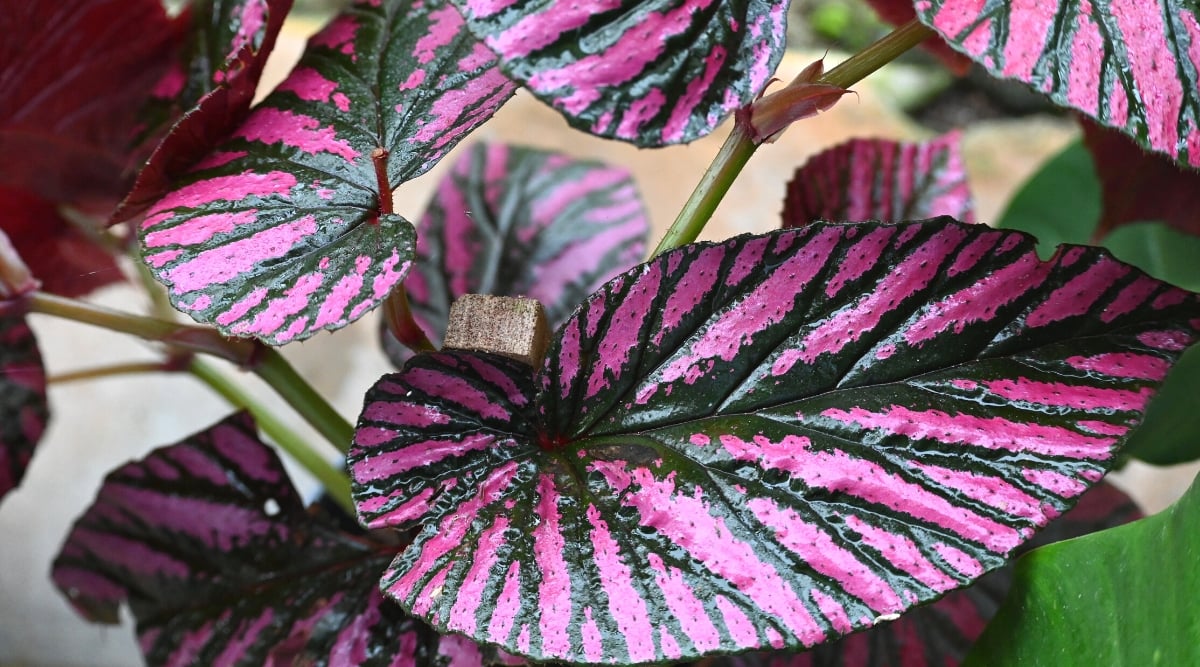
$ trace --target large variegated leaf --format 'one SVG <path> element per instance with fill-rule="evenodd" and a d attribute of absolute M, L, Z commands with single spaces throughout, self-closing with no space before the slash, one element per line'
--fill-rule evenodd
<path fill-rule="evenodd" d="M 166 193 L 172 181 L 180 176 L 246 117 L 266 63 L 293 0 L 201 0 L 190 5 L 191 30 L 187 51 L 159 81 L 142 113 L 144 123 L 139 139 L 157 147 L 139 173 L 134 187 L 111 217 L 115 220 L 125 220 L 143 211 Z"/>
<path fill-rule="evenodd" d="M 1105 125 L 1123 131 L 1143 145 L 1196 168 L 1200 166 L 1200 11 L 1193 0 L 1056 0 L 1041 2 L 982 2 L 978 0 L 919 0 L 915 4 L 919 18 L 995 75 L 1018 79 L 1049 95 L 1056 103 L 1078 109 Z"/>
<path fill-rule="evenodd" d="M 953 132 L 927 142 L 912 143 L 883 140 L 854 139 L 826 150 L 811 158 L 797 170 L 788 186 L 783 215 L 783 227 L 798 227 L 817 220 L 850 221 L 882 220 L 887 221 L 919 219 L 945 215 L 969 222 L 974 221 L 973 207 L 961 153 L 961 133 Z"/>
<path fill-rule="evenodd" d="M 376 578 L 401 547 L 343 531 L 333 519 L 305 509 L 273 451 L 256 438 L 250 417 L 238 414 L 175 445 L 162 448 L 109 474 L 92 506 L 75 525 L 54 565 L 53 580 L 79 612 L 93 622 L 116 623 L 121 602 L 130 604 L 144 656 L 150 665 L 481 665 L 480 648 L 460 638 L 439 637 L 379 593 Z"/>
<path fill-rule="evenodd" d="M 467 33 L 454 7 L 403 0 L 362 0 L 313 37 L 297 69 L 218 147 L 151 208 L 139 230 L 147 264 L 168 289 L 173 303 L 199 321 L 212 322 L 227 334 L 256 336 L 276 344 L 345 325 L 381 301 L 406 272 L 413 256 L 414 233 L 410 222 L 388 210 L 391 188 L 424 172 L 511 95 L 515 87 L 500 74 L 488 49 Z M 374 166 L 378 148 L 388 153 L 386 166 Z"/>
<path fill-rule="evenodd" d="M 19 484 L 45 428 L 49 415 L 45 390 L 45 374 L 36 340 L 23 315 L 13 313 L 7 314 L 0 313 L 0 499 Z"/>
<path fill-rule="evenodd" d="M 580 3 L 569 0 L 452 0 L 464 13 L 472 30 L 499 55 L 504 72 L 560 111 L 573 126 L 596 135 L 629 141 L 644 147 L 692 141 L 711 132 L 726 115 L 752 101 L 762 91 L 782 56 L 785 44 L 787 2 L 782 0 L 606 0 Z"/>
<path fill-rule="evenodd" d="M 751 649 L 808 647 L 878 623 L 972 581 L 991 569 L 1102 476 L 1172 361 L 1198 336 L 1200 297 L 1156 281 L 1092 248 L 1068 247 L 1049 262 L 1038 261 L 1031 236 L 942 220 L 899 224 L 825 224 L 680 248 L 619 276 L 587 300 L 559 331 L 537 376 L 511 362 L 463 353 L 419 356 L 369 391 L 349 459 L 360 518 L 371 527 L 424 525 L 418 537 L 384 576 L 384 591 L 440 630 L 459 632 L 533 658 L 603 663 L 644 663 Z"/>
<path fill-rule="evenodd" d="M 451 302 L 468 293 L 531 297 L 542 303 L 551 326 L 556 327 L 588 294 L 644 256 L 649 221 L 628 171 L 555 153 L 503 145 L 478 145 L 462 157 L 443 181 L 421 221 L 415 268 L 405 281 L 415 319 L 436 343 L 445 331 Z M 390 356 L 400 364 L 410 355 L 388 335 L 385 339 Z"/>
<path fill-rule="evenodd" d="M 1010 563 L 982 577 L 970 586 L 950 593 L 936 602 L 913 609 L 896 620 L 799 654 L 779 652 L 745 654 L 718 662 L 714 667 L 927 667 L 954 667 L 962 662 L 971 647 L 999 608 L 1012 584 L 1014 565 Z M 1133 521 L 1142 515 L 1126 495 L 1111 485 L 1101 482 L 1080 497 L 1077 505 L 1050 524 L 1017 550 L 1021 553 L 1048 544 L 1088 534 Z"/>

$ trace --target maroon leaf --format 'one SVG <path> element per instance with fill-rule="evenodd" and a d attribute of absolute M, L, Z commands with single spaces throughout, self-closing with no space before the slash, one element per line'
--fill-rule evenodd
<path fill-rule="evenodd" d="M 104 286 L 124 279 L 124 275 L 110 252 L 97 239 L 98 229 L 91 230 L 90 234 L 77 223 L 69 221 L 62 215 L 55 204 L 29 192 L 0 186 L 0 230 L 8 235 L 17 251 L 29 266 L 34 276 L 40 280 L 45 291 L 69 297 L 78 297 Z"/>
<path fill-rule="evenodd" d="M 19 484 L 31 459 L 49 418 L 45 389 L 45 375 L 37 342 L 23 315 L 16 312 L 2 312 L 0 316 L 0 499 Z"/>
<path fill-rule="evenodd" d="M 490 294 L 502 296 L 528 296 L 541 302 L 552 327 L 556 327 L 584 298 L 618 272 L 644 257 L 648 222 L 630 174 L 623 169 L 527 148 L 479 144 L 463 156 L 442 183 L 420 223 L 421 234 L 416 247 L 416 269 L 405 279 L 415 319 L 436 343 L 446 328 L 450 304 L 465 294 Z M 398 366 L 411 355 L 389 335 L 385 335 L 385 347 Z"/>
<path fill-rule="evenodd" d="M 191 7 L 192 27 L 190 47 L 182 60 L 174 64 L 155 86 L 150 103 L 142 112 L 145 124 L 141 136 L 157 141 L 165 129 L 170 128 L 139 173 L 133 189 L 125 198 L 111 218 L 115 221 L 126 220 L 143 211 L 166 193 L 172 181 L 181 176 L 241 122 L 248 113 L 265 64 L 293 0 L 206 0 Z"/>
<path fill-rule="evenodd" d="M 253 335 L 277 344 L 343 326 L 379 303 L 406 274 L 413 254 L 414 232 L 410 222 L 391 212 L 391 188 L 426 171 L 469 131 L 488 118 L 515 89 L 494 67 L 494 55 L 467 33 L 454 7 L 405 0 L 361 1 L 312 38 L 298 67 L 217 150 L 174 185 L 174 190 L 152 207 L 139 229 L 147 263 L 156 277 L 167 285 L 172 303 L 199 321 L 211 322 L 228 335 Z"/>
<path fill-rule="evenodd" d="M 755 653 L 724 660 L 714 667 L 889 667 L 895 665 L 910 667 L 953 667 L 961 663 L 970 648 L 999 608 L 1012 584 L 1014 565 L 1010 563 L 982 577 L 969 587 L 952 592 L 934 603 L 913 609 L 894 621 L 866 631 L 856 633 L 801 654 Z M 1043 545 L 1088 534 L 1127 523 L 1142 516 L 1133 501 L 1112 485 L 1101 482 L 1080 497 L 1077 506 L 1053 522 L 1014 552 L 1020 554 Z"/>
<path fill-rule="evenodd" d="M 1194 0 L 1058 0 L 1046 2 L 981 2 L 977 0 L 921 0 L 915 3 L 920 20 L 934 29 L 994 75 L 1021 80 L 1049 96 L 1057 104 L 1072 107 L 1136 139 L 1138 143 L 1194 167 L 1200 167 L 1200 45 L 1200 20 Z"/>
<path fill-rule="evenodd" d="M 171 60 L 180 40 L 181 22 L 168 19 L 160 0 L 67 0 L 48 2 L 5 0 L 0 4 L 0 34 L 5 36 L 0 47 L 0 119 L 0 185 L 27 190 L 52 201 L 113 203 L 127 188 L 131 164 L 128 146 L 133 137 L 139 110 Z"/>
<path fill-rule="evenodd" d="M 901 26 L 915 19 L 916 15 L 912 0 L 867 0 L 867 2 L 883 20 L 895 26 Z M 966 74 L 971 64 L 970 60 L 950 47 L 941 37 L 923 42 L 922 46 L 939 59 L 953 73 L 960 76 Z"/>
<path fill-rule="evenodd" d="M 926 143 L 905 143 L 883 140 L 855 139 L 826 150 L 810 159 L 795 174 L 788 186 L 783 215 L 783 227 L 798 227 L 818 220 L 841 221 L 889 221 L 918 219 L 946 215 L 970 222 L 975 218 L 960 149 L 961 133 L 951 132 Z"/>
<path fill-rule="evenodd" d="M 243 413 L 108 474 L 94 504 L 76 523 L 53 566 L 53 580 L 80 613 L 93 622 L 117 623 L 119 604 L 127 601 L 137 623 L 138 638 L 147 662 L 153 665 L 411 665 L 419 658 L 428 665 L 481 665 L 480 648 L 457 637 L 440 637 L 383 598 L 375 585 L 378 574 L 401 547 L 347 532 L 319 512 L 306 512 L 274 452 L 256 438 L 252 421 Z"/>
<path fill-rule="evenodd" d="M 1168 158 L 1156 153 L 1147 153 L 1125 136 L 1085 120 L 1083 127 L 1085 144 L 1092 156 L 1101 185 L 1102 211 L 1094 238 L 1102 238 L 1119 226 L 1131 222 L 1160 220 L 1183 232 L 1200 236 L 1200 218 L 1196 215 L 1200 207 L 1200 172 L 1182 168 Z"/>
<path fill-rule="evenodd" d="M 453 0 L 466 16 L 471 29 L 499 55 L 505 73 L 563 113 L 570 124 L 592 134 L 629 141 L 644 147 L 693 141 L 710 133 L 727 114 L 751 102 L 763 89 L 782 56 L 785 44 L 787 2 L 782 0 L 609 0 L 582 4 L 571 0 L 495 1 Z"/>
<path fill-rule="evenodd" d="M 384 592 L 439 630 L 456 632 L 532 658 L 602 663 L 647 663 L 752 649 L 809 647 L 879 623 L 983 576 L 1101 477 L 1173 361 L 1200 333 L 1200 296 L 1161 283 L 1093 248 L 1071 247 L 1042 263 L 1031 236 L 942 220 L 892 224 L 826 224 L 680 248 L 619 276 L 589 298 L 559 330 L 536 377 L 513 361 L 465 353 L 416 356 L 399 373 L 382 378 L 368 394 L 348 460 L 360 517 L 370 528 L 422 526 L 420 534 L 384 575 Z"/>

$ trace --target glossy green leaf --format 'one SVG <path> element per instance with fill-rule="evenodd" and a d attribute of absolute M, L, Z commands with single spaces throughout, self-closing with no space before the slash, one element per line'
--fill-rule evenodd
<path fill-rule="evenodd" d="M 1101 477 L 1173 360 L 1198 336 L 1200 297 L 1157 281 L 1093 248 L 1066 248 L 1050 262 L 1038 262 L 1030 236 L 944 219 L 894 224 L 811 224 L 802 228 L 679 248 L 620 275 L 591 296 L 557 333 L 539 372 L 500 357 L 465 353 L 419 355 L 369 391 L 348 459 L 359 516 L 370 528 L 422 526 L 414 542 L 383 575 L 384 591 L 431 625 L 534 658 L 617 664 L 689 659 L 708 654 L 812 646 L 879 623 L 984 575 Z"/>
<path fill-rule="evenodd" d="M 1074 108 L 1134 138 L 1144 147 L 1160 152 L 1185 165 L 1200 168 L 1200 8 L 1194 0 L 1041 0 L 1033 2 L 966 0 L 918 0 L 914 3 L 919 19 L 996 76 L 1023 81 L 1061 105 Z"/>
<path fill-rule="evenodd" d="M 1075 141 L 1051 158 L 1021 186 L 995 224 L 997 228 L 1025 231 L 1037 237 L 1039 256 L 1050 257 L 1062 243 L 1088 244 L 1100 217 L 1100 187 L 1091 156 L 1081 141 Z"/>
<path fill-rule="evenodd" d="M 972 667 L 1043 665 L 1183 666 L 1200 664 L 1200 608 L 1196 604 L 1200 583 L 1200 483 L 1194 483 L 1185 496 L 1164 512 L 1121 527 L 1039 549 L 1018 560 L 1014 587 L 1000 611 L 973 650 L 966 664 Z"/>
<path fill-rule="evenodd" d="M 563 154 L 498 144 L 477 144 L 456 163 L 442 182 L 418 226 L 421 231 L 416 248 L 416 265 L 404 282 L 415 320 L 437 345 L 446 329 L 450 305 L 465 293 L 530 297 L 542 303 L 551 328 L 557 327 L 584 298 L 616 274 L 644 258 L 649 221 L 629 171 L 592 161 L 578 160 Z M 399 365 L 411 355 L 388 333 L 383 336 L 389 356 Z"/>

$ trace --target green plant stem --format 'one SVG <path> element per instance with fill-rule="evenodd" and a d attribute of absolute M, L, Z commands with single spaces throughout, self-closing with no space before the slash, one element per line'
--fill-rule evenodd
<path fill-rule="evenodd" d="M 758 147 L 753 139 L 746 123 L 738 118 L 733 129 L 679 214 L 653 252 L 653 256 L 695 241 L 734 181 Z M 818 79 L 817 83 L 829 84 L 842 88 L 848 88 L 936 33 L 914 19 L 847 59 Z"/>
<path fill-rule="evenodd" d="M 311 425 L 343 454 L 348 452 L 355 430 L 287 361 L 276 349 L 265 346 L 253 369 L 256 374 L 269 385 Z"/>
<path fill-rule="evenodd" d="M 135 362 L 107 365 L 73 371 L 48 377 L 46 381 L 50 384 L 60 384 L 132 374 L 160 372 L 176 372 L 182 369 L 170 360 L 164 361 Z"/>
<path fill-rule="evenodd" d="M 214 366 L 203 359 L 193 358 L 188 368 L 190 372 L 233 405 L 251 413 L 262 432 L 297 461 L 319 481 L 332 499 L 351 516 L 355 517 L 355 510 L 351 497 L 348 475 L 311 448 L 305 439 L 287 426 L 270 411 L 242 388 L 240 384 L 227 377 Z"/>

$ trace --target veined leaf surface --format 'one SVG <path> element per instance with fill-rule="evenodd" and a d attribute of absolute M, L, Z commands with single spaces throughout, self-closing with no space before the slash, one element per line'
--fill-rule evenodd
<path fill-rule="evenodd" d="M 982 2 L 978 0 L 915 0 L 918 18 L 997 76 L 1020 79 L 1058 103 L 1082 111 L 1107 126 L 1120 130 L 1145 146 L 1193 167 L 1200 167 L 1200 13 L 1194 0 L 1058 0 L 1043 2 Z"/>
<path fill-rule="evenodd" d="M 147 265 L 168 288 L 173 304 L 199 321 L 212 322 L 229 335 L 253 335 L 272 343 L 281 343 L 347 324 L 381 301 L 406 273 L 413 255 L 414 233 L 411 224 L 401 216 L 381 211 L 381 193 L 372 159 L 375 149 L 387 150 L 386 180 L 389 189 L 426 171 L 465 134 L 489 117 L 515 88 L 494 66 L 494 56 L 467 32 L 455 8 L 437 3 L 363 0 L 346 11 L 313 38 L 297 69 L 218 147 L 151 208 L 139 230 Z"/>
<path fill-rule="evenodd" d="M 783 227 L 798 227 L 817 220 L 846 221 L 882 220 L 887 221 L 920 219 L 945 215 L 973 223 L 973 207 L 961 153 L 961 133 L 953 132 L 927 142 L 900 142 L 885 140 L 854 139 L 826 150 L 811 158 L 797 170 L 788 186 L 783 215 Z"/>
<path fill-rule="evenodd" d="M 534 297 L 544 306 L 551 327 L 557 327 L 584 298 L 613 276 L 643 258 L 649 221 L 628 171 L 551 152 L 511 146 L 478 144 L 461 158 L 441 183 L 419 226 L 415 268 L 405 280 L 414 317 L 434 342 L 439 342 L 446 328 L 451 302 L 466 294 Z M 387 334 L 389 355 L 399 364 L 410 355 Z"/>
<path fill-rule="evenodd" d="M 167 192 L 172 181 L 182 175 L 239 124 L 248 113 L 266 62 L 292 4 L 292 0 L 204 0 L 188 6 L 191 25 L 188 47 L 183 55 L 159 81 L 142 113 L 144 125 L 139 138 L 157 147 L 139 173 L 133 188 L 111 218 L 115 221 L 126 220 L 143 211 Z"/>
<path fill-rule="evenodd" d="M 45 387 L 45 374 L 36 340 L 23 315 L 3 313 L 0 317 L 0 499 L 19 484 L 31 459 L 49 418 Z"/>
<path fill-rule="evenodd" d="M 787 2 L 778 0 L 608 0 L 581 3 L 568 0 L 453 0 L 463 11 L 472 30 L 498 54 L 505 73 L 562 113 L 571 125 L 596 135 L 629 141 L 640 146 L 658 146 L 692 141 L 710 133 L 730 112 L 751 102 L 763 89 L 781 59 L 785 45 Z"/>
<path fill-rule="evenodd" d="M 150 665 L 464 665 L 482 665 L 480 647 L 458 637 L 442 637 L 405 614 L 377 590 L 376 579 L 401 547 L 399 543 L 385 544 L 342 530 L 332 518 L 305 509 L 275 453 L 257 439 L 251 419 L 242 413 L 225 420 L 175 445 L 162 448 L 109 474 L 94 503 L 76 523 L 54 565 L 52 578 L 78 611 L 91 621 L 116 624 L 121 601 L 130 604 L 144 656 Z"/>
<path fill-rule="evenodd" d="M 399 373 L 382 378 L 368 394 L 348 461 L 360 518 L 370 528 L 424 526 L 383 578 L 384 591 L 439 630 L 458 632 L 532 658 L 615 664 L 681 660 L 719 652 L 812 646 L 878 623 L 972 581 L 993 568 L 1102 476 L 1170 365 L 1198 335 L 1200 297 L 1149 278 L 1094 248 L 1066 247 L 1050 262 L 1038 261 L 1031 236 L 943 220 L 895 224 L 826 224 L 683 247 L 623 274 L 591 296 L 557 333 L 538 374 L 503 359 L 462 353 L 417 356 Z"/>
<path fill-rule="evenodd" d="M 984 576 L 969 586 L 952 592 L 932 603 L 912 609 L 896 620 L 802 653 L 753 653 L 721 660 L 714 667 L 923 667 L 954 667 L 962 662 L 970 648 L 996 613 L 1012 584 L 1014 565 L 1010 563 Z M 1082 495 L 1074 508 L 1054 521 L 1018 549 L 1017 553 L 1023 553 L 1044 545 L 1085 535 L 1133 521 L 1142 516 L 1133 501 L 1111 484 L 1101 482 Z"/>

